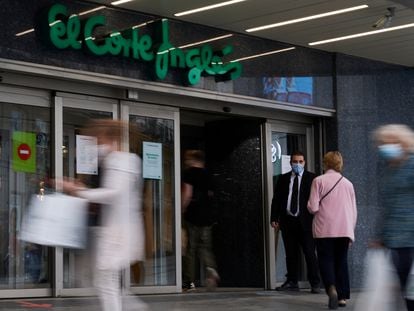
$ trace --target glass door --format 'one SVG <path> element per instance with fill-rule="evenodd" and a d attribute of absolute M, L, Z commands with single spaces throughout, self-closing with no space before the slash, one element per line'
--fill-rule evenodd
<path fill-rule="evenodd" d="M 21 89 L 4 86 L 0 86 L 0 229 L 0 297 L 46 296 L 51 294 L 52 274 L 52 249 L 47 247 L 19 240 L 22 220 L 26 215 L 30 199 L 34 196 L 45 193 L 47 182 L 51 174 L 51 151 L 50 98 L 47 92 L 37 91 L 31 92 L 25 89 Z"/>
<path fill-rule="evenodd" d="M 77 150 L 83 139 L 82 130 L 93 119 L 113 119 L 117 118 L 118 102 L 115 100 L 70 94 L 59 94 L 61 99 L 62 132 L 59 136 L 61 139 L 61 166 L 61 176 L 79 179 L 84 183 L 90 187 L 98 187 L 99 169 L 93 172 L 85 170 L 80 164 L 81 160 L 77 158 L 82 155 Z M 57 291 L 64 295 L 74 295 L 81 296 L 94 294 L 93 283 L 94 260 L 92 251 L 93 247 L 94 235 L 97 223 L 94 223 L 97 217 L 94 213 L 99 207 L 90 205 L 88 219 L 89 225 L 88 240 L 88 244 L 85 250 L 63 249 L 57 249 L 58 257 L 58 262 L 62 263 L 58 266 L 57 273 L 62 276 L 58 280 Z"/>
<path fill-rule="evenodd" d="M 142 159 L 144 184 L 143 193 L 143 209 L 145 228 L 145 244 L 146 256 L 144 261 L 134 263 L 125 274 L 125 285 L 133 293 L 156 293 L 181 291 L 181 250 L 180 243 L 181 239 L 179 198 L 176 194 L 180 192 L 179 169 L 179 129 L 178 110 L 173 108 L 142 105 L 136 103 L 122 102 L 121 107 L 122 118 L 130 123 L 129 146 L 130 152 L 134 152 Z"/>
<path fill-rule="evenodd" d="M 277 282 L 284 282 L 286 273 L 285 254 L 281 234 L 270 227 L 270 214 L 271 204 L 276 183 L 280 175 L 290 171 L 290 154 L 294 151 L 302 151 L 306 156 L 306 169 L 313 171 L 314 167 L 314 152 L 312 148 L 313 134 L 312 126 L 300 125 L 295 125 L 287 123 L 270 122 L 266 124 L 266 134 L 267 150 L 266 159 L 267 167 L 268 217 L 266 223 L 268 234 L 268 269 L 269 273 L 268 280 L 268 287 L 275 288 Z M 301 275 L 305 276 L 306 274 L 303 270 L 306 266 L 302 263 L 302 271 Z"/>

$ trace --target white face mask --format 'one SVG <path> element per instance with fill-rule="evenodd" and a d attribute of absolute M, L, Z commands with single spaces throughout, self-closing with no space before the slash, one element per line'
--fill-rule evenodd
<path fill-rule="evenodd" d="M 107 156 L 111 151 L 111 146 L 107 144 L 97 145 L 98 155 L 98 160 L 101 160 Z"/>

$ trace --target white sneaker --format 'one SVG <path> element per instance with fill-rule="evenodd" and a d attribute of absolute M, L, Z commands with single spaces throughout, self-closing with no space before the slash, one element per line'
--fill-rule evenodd
<path fill-rule="evenodd" d="M 196 287 L 194 283 L 195 282 L 191 282 L 189 286 L 184 286 L 183 291 L 189 293 L 187 292 L 192 292 L 196 291 Z"/>

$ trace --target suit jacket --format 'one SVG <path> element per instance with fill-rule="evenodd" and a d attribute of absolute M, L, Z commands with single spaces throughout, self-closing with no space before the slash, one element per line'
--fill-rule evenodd
<path fill-rule="evenodd" d="M 277 182 L 275 189 L 271 207 L 271 222 L 279 222 L 281 229 L 283 230 L 284 225 L 287 215 L 287 205 L 289 193 L 289 186 L 292 172 L 288 172 L 280 176 Z M 309 199 L 312 182 L 316 175 L 310 172 L 305 170 L 302 176 L 300 185 L 299 202 L 299 213 L 298 218 L 301 223 L 304 230 L 312 231 L 312 225 L 313 215 L 309 213 L 307 207 L 308 199 Z"/>

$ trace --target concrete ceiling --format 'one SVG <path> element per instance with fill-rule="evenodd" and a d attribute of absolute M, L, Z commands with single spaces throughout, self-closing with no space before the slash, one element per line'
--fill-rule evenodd
<path fill-rule="evenodd" d="M 300 46 L 309 47 L 308 43 L 321 40 L 363 32 L 375 30 L 372 26 L 377 20 L 386 14 L 389 7 L 395 7 L 395 15 L 392 20 L 390 27 L 411 23 L 414 23 L 414 0 L 270 0 L 249 0 L 224 7 L 175 18 L 174 13 L 218 3 L 225 0 L 135 0 L 118 6 L 136 11 L 205 25 L 237 33 L 247 34 L 246 29 L 267 24 L 280 22 L 364 4 L 370 6 L 365 9 L 328 17 L 251 33 L 250 35 Z M 410 28 L 316 46 L 312 48 L 333 52 L 337 52 L 411 67 L 414 63 L 414 27 Z M 94 0 L 95 3 L 110 5 L 112 0 Z"/>

